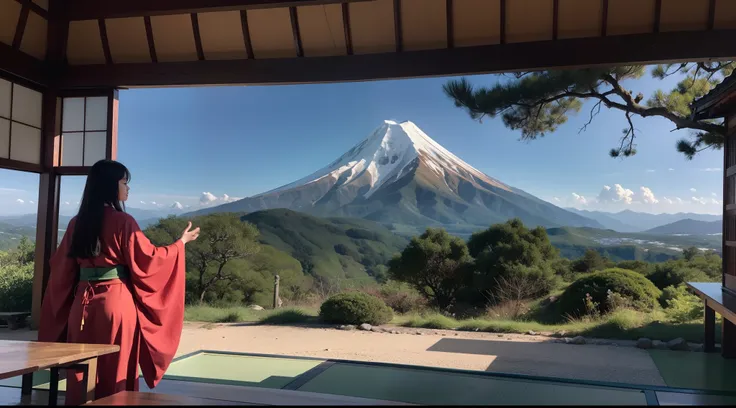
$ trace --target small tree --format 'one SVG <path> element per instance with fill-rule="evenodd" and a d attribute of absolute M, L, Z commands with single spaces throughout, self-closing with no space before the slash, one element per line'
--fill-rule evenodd
<path fill-rule="evenodd" d="M 193 219 L 191 223 L 200 227 L 202 231 L 198 240 L 191 242 L 186 246 L 187 258 L 187 269 L 195 275 L 195 288 L 196 296 L 200 302 L 204 302 L 206 293 L 220 282 L 232 282 L 239 279 L 239 268 L 231 267 L 231 261 L 246 258 L 258 252 L 261 246 L 257 243 L 258 229 L 250 223 L 241 221 L 238 215 L 229 213 L 218 213 L 199 217 Z M 149 238 L 154 242 L 162 240 L 171 242 L 171 237 L 177 237 L 186 222 L 182 219 L 170 217 L 162 220 L 148 230 Z"/>
<path fill-rule="evenodd" d="M 569 115 L 576 113 L 582 108 L 582 100 L 591 100 L 595 102 L 590 112 L 590 120 L 579 130 L 583 132 L 600 111 L 602 106 L 623 113 L 627 121 L 619 143 L 610 153 L 612 157 L 630 156 L 636 153 L 637 130 L 634 124 L 634 117 L 659 117 L 670 121 L 677 129 L 692 129 L 694 134 L 688 139 L 682 139 L 677 144 L 677 149 L 690 159 L 701 150 L 712 148 L 718 149 L 723 146 L 726 128 L 719 121 L 692 119 L 690 106 L 693 101 L 705 95 L 733 71 L 736 64 L 730 61 L 683 63 L 656 66 L 650 73 L 654 78 L 661 79 L 674 75 L 680 75 L 680 81 L 675 88 L 669 91 L 657 90 L 646 100 L 643 94 L 627 88 L 627 81 L 641 78 L 646 72 L 645 66 L 597 67 L 573 70 L 543 71 L 517 74 L 511 81 L 499 81 L 495 86 L 476 88 L 465 79 L 450 81 L 444 87 L 444 91 L 454 102 L 456 106 L 465 109 L 474 120 L 501 115 L 504 123 L 508 128 L 521 131 L 523 140 L 532 140 L 555 131 L 567 121 Z"/>
<path fill-rule="evenodd" d="M 683 257 L 687 262 L 693 261 L 693 259 L 697 256 L 701 254 L 701 251 L 696 247 L 690 247 L 683 250 Z"/>
<path fill-rule="evenodd" d="M 497 224 L 484 231 L 473 234 L 468 242 L 470 253 L 475 259 L 475 267 L 477 274 L 474 286 L 483 293 L 497 293 L 498 283 L 505 279 L 512 279 L 517 275 L 534 282 L 535 291 L 528 296 L 534 297 L 546 294 L 553 288 L 555 281 L 555 265 L 559 257 L 557 249 L 550 242 L 545 229 L 540 227 L 531 230 L 525 227 L 522 221 L 518 219 L 514 219 L 502 224 Z"/>
<path fill-rule="evenodd" d="M 442 310 L 446 310 L 455 302 L 457 291 L 468 282 L 471 272 L 472 259 L 469 255 L 468 248 L 463 240 L 449 234 L 443 229 L 435 229 L 429 228 L 421 236 L 412 238 L 410 244 L 398 255 L 389 262 L 389 274 L 392 279 L 409 283 Z"/>
<path fill-rule="evenodd" d="M 612 266 L 610 261 L 605 257 L 601 256 L 595 249 L 587 249 L 583 256 L 572 263 L 572 269 L 576 272 L 583 273 L 592 272 L 605 269 L 607 267 Z"/>

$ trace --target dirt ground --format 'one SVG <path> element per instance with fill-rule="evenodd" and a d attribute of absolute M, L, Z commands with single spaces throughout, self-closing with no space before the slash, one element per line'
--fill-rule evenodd
<path fill-rule="evenodd" d="M 539 336 L 445 331 L 441 330 L 392 328 L 400 334 L 368 332 L 356 330 L 348 331 L 329 328 L 255 325 L 251 324 L 219 324 L 185 323 L 178 355 L 200 350 L 217 350 L 256 353 L 393 363 L 567 378 L 655 385 L 666 385 L 647 351 L 631 347 L 630 342 L 620 342 L 616 345 L 583 345 L 561 344 L 547 337 Z M 32 340 L 37 337 L 34 331 L 0 329 L 0 339 Z"/>

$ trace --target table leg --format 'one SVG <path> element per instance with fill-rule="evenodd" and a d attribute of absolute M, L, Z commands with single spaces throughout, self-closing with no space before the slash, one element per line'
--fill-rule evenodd
<path fill-rule="evenodd" d="M 85 397 L 85 402 L 95 401 L 95 397 L 97 374 L 97 358 L 93 358 L 82 363 L 86 368 L 84 375 L 83 384 L 85 384 L 85 388 L 86 392 Z"/>
<path fill-rule="evenodd" d="M 33 373 L 27 373 L 29 374 L 24 374 L 22 377 L 22 381 L 21 394 L 24 395 L 29 395 L 32 393 L 33 379 Z"/>
<path fill-rule="evenodd" d="M 704 352 L 715 352 L 715 311 L 707 305 L 706 301 L 705 310 L 705 315 Z"/>
<path fill-rule="evenodd" d="M 727 319 L 723 317 L 722 322 L 721 354 L 725 358 L 736 358 L 736 325 Z"/>
<path fill-rule="evenodd" d="M 49 388 L 49 401 L 48 406 L 57 406 L 58 398 L 59 369 L 58 367 L 53 367 L 50 369 Z"/>

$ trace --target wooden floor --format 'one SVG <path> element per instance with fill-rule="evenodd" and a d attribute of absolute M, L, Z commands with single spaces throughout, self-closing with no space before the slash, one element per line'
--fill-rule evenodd
<path fill-rule="evenodd" d="M 0 405 L 5 406 L 44 405 L 48 405 L 48 391 L 40 390 L 34 390 L 30 396 L 21 396 L 21 388 L 5 387 L 0 386 Z M 56 405 L 63 405 L 65 400 L 61 392 Z"/>

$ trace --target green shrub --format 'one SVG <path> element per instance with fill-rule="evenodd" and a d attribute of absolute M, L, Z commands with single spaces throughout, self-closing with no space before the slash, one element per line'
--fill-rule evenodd
<path fill-rule="evenodd" d="M 674 286 L 666 287 L 659 301 L 665 306 L 664 312 L 669 319 L 677 323 L 685 323 L 702 318 L 704 311 L 703 302 L 696 296 L 688 292 L 685 285 L 680 285 L 676 287 Z"/>
<path fill-rule="evenodd" d="M 322 305 L 320 309 L 320 316 L 322 320 L 328 323 L 345 324 L 359 324 L 366 323 L 377 325 L 388 323 L 392 319 L 393 315 L 392 311 L 381 299 L 361 292 L 347 292 L 335 295 L 326 300 Z"/>
<path fill-rule="evenodd" d="M 402 282 L 391 281 L 377 288 L 366 288 L 361 290 L 382 300 L 396 313 L 403 314 L 425 310 L 428 306 L 427 301 L 419 292 L 408 284 Z"/>
<path fill-rule="evenodd" d="M 654 284 L 658 288 L 663 289 L 670 286 L 677 286 L 686 282 L 705 282 L 714 281 L 706 273 L 699 269 L 682 266 L 676 262 L 668 262 L 656 265 L 653 271 L 648 277 Z"/>
<path fill-rule="evenodd" d="M 309 322 L 313 317 L 307 312 L 303 310 L 294 308 L 290 308 L 286 309 L 281 309 L 270 312 L 268 315 L 260 319 L 259 322 L 263 324 L 269 324 L 273 325 L 284 324 L 296 324 Z"/>
<path fill-rule="evenodd" d="M 608 313 L 611 309 L 612 304 L 608 300 L 608 290 L 626 299 L 634 309 L 645 311 L 651 310 L 657 306 L 661 291 L 654 286 L 650 281 L 640 274 L 627 270 L 612 268 L 585 276 L 577 280 L 566 289 L 557 301 L 559 313 L 564 316 L 580 317 L 586 314 L 586 304 L 590 305 L 595 304 L 601 315 Z"/>
<path fill-rule="evenodd" d="M 8 265 L 0 268 L 0 311 L 21 312 L 30 311 L 32 306 L 31 297 L 32 299 L 33 273 L 33 264 L 27 264 L 22 266 L 16 265 Z"/>

